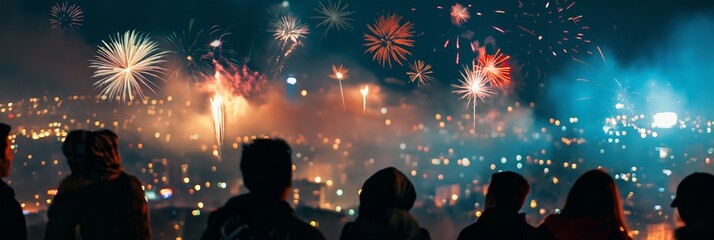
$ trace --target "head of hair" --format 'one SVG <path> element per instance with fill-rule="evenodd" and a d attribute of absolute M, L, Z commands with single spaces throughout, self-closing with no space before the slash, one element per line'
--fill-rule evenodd
<path fill-rule="evenodd" d="M 405 211 L 410 210 L 413 206 L 416 199 L 416 192 L 414 186 L 405 175 L 394 167 L 388 167 L 377 172 L 367 179 L 361 189 L 359 197 L 360 200 L 359 213 L 360 218 L 377 218 L 383 215 L 390 209 L 399 209 Z"/>
<path fill-rule="evenodd" d="M 292 152 L 288 143 L 281 139 L 257 139 L 249 143 L 243 145 L 240 167 L 245 185 L 252 193 L 261 196 L 271 198 L 279 197 L 283 193 L 285 189 L 291 187 L 292 177 L 292 159 L 291 161 Z"/>
<path fill-rule="evenodd" d="M 530 185 L 524 177 L 517 173 L 508 171 L 493 174 L 488 189 L 486 197 L 487 206 L 500 208 L 508 210 L 517 211 L 521 208 L 525 201 L 526 197 L 530 191 Z"/>
<path fill-rule="evenodd" d="M 80 178 L 92 180 L 107 180 L 116 178 L 122 172 L 121 161 L 118 148 L 118 138 L 117 134 L 109 130 L 104 129 L 99 131 L 75 130 L 69 132 L 62 146 L 62 150 L 68 161 L 73 176 Z"/>
<path fill-rule="evenodd" d="M 576 180 L 569 193 L 564 207 L 560 214 L 570 217 L 588 217 L 604 219 L 610 219 L 617 231 L 627 233 L 627 227 L 620 198 L 618 189 L 612 177 L 607 172 L 597 169 L 588 171 Z"/>
<path fill-rule="evenodd" d="M 714 224 L 714 206 L 710 203 L 714 202 L 714 175 L 702 172 L 696 172 L 685 177 L 678 185 L 676 197 L 672 204 L 672 207 L 677 207 L 681 220 L 687 225 L 694 225 L 698 223 Z"/>
<path fill-rule="evenodd" d="M 0 159 L 4 159 L 8 156 L 5 156 L 5 151 L 8 146 L 9 141 L 8 138 L 9 133 L 12 127 L 8 125 L 3 123 L 0 123 Z"/>

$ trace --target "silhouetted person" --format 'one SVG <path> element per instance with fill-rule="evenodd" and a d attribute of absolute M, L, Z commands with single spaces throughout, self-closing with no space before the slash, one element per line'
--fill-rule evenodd
<path fill-rule="evenodd" d="M 612 177 L 606 172 L 599 170 L 590 170 L 577 179 L 569 193 L 564 207 L 559 214 L 548 216 L 538 228 L 542 235 L 540 239 L 570 240 L 574 239 L 585 240 L 629 240 L 628 230 L 624 216 L 618 190 Z"/>
<path fill-rule="evenodd" d="M 464 229 L 463 229 L 457 240 L 484 239 L 510 239 L 514 240 L 523 239 L 534 239 L 535 228 L 528 224 L 525 218 L 525 214 L 518 212 L 522 207 L 531 188 L 525 178 L 515 172 L 507 171 L 493 174 L 488 189 L 486 197 L 486 209 L 477 221 Z"/>
<path fill-rule="evenodd" d="M 415 188 L 405 175 L 393 167 L 389 167 L 379 171 L 366 180 L 362 188 L 359 196 L 360 200 L 359 215 L 356 221 L 346 224 L 342 231 L 340 240 L 380 240 L 384 239 L 417 240 L 426 240 L 430 239 L 430 235 L 426 229 L 421 228 L 417 222 L 408 212 L 413 206 L 416 199 L 416 195 Z"/>
<path fill-rule="evenodd" d="M 120 164 L 121 160 L 118 150 L 118 137 L 114 132 L 107 130 L 95 131 L 75 130 L 68 134 L 62 146 L 62 151 L 66 157 L 71 170 L 71 175 L 64 178 L 59 185 L 57 193 L 48 211 L 49 220 L 45 234 L 45 239 L 81 239 L 85 240 L 104 239 L 117 239 L 146 240 L 150 239 L 150 231 L 148 209 L 141 183 L 137 178 L 124 172 Z"/>
<path fill-rule="evenodd" d="M 320 231 L 295 217 L 291 206 L 286 202 L 292 183 L 292 152 L 290 146 L 282 139 L 256 139 L 252 143 L 243 145 L 240 167 L 245 185 L 251 193 L 237 196 L 231 199 L 222 207 L 210 214 L 207 228 L 202 236 L 202 240 L 217 240 L 252 239 L 256 240 L 269 239 L 300 239 L 309 240 L 324 239 Z"/>
<path fill-rule="evenodd" d="M 677 208 L 679 215 L 685 226 L 675 230 L 674 236 L 676 240 L 705 239 L 714 239 L 714 175 L 707 173 L 698 172 L 685 177 L 680 183 L 677 188 L 676 197 L 670 206 Z"/>
<path fill-rule="evenodd" d="M 14 190 L 2 180 L 0 180 L 0 239 L 14 240 L 19 239 L 23 240 L 27 238 L 25 220 L 21 207 L 15 198 Z M 0 177 L 9 177 L 13 159 L 14 157 L 11 148 L 10 140 L 7 138 L 12 127 L 0 122 Z"/>

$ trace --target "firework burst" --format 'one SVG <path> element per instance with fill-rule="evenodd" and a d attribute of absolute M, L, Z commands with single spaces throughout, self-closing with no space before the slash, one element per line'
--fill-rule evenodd
<path fill-rule="evenodd" d="M 461 95 L 460 99 L 467 99 L 467 107 L 472 106 L 474 126 L 475 127 L 476 108 L 479 100 L 485 103 L 485 99 L 493 95 L 494 93 L 489 85 L 487 85 L 488 81 L 486 74 L 482 71 L 464 66 L 464 71 L 460 73 L 463 78 L 459 80 L 459 84 L 451 84 L 456 89 L 452 92 Z"/>
<path fill-rule="evenodd" d="M 338 66 L 332 65 L 332 74 L 329 75 L 330 78 L 338 80 L 339 82 L 341 97 L 342 101 L 343 109 L 346 109 L 346 105 L 345 105 L 343 89 L 342 84 L 342 80 L 350 79 L 349 78 L 349 69 L 346 68 L 342 65 Z"/>
<path fill-rule="evenodd" d="M 201 41 L 203 40 L 203 30 L 194 31 L 194 19 L 190 20 L 188 28 L 179 33 L 175 32 L 168 36 L 164 39 L 167 44 L 172 49 L 171 52 L 174 58 L 175 63 L 174 65 L 177 69 L 172 75 L 177 75 L 181 72 L 190 74 L 195 82 L 198 82 L 198 78 L 201 76 L 210 74 L 211 68 L 210 60 L 208 61 L 202 57 L 210 51 L 204 47 Z"/>
<path fill-rule="evenodd" d="M 156 65 L 165 61 L 164 56 L 169 52 L 160 50 L 157 43 L 151 40 L 148 35 L 144 35 L 134 31 L 127 31 L 122 35 L 117 33 L 116 37 L 110 37 L 109 43 L 103 41 L 104 46 L 100 46 L 95 60 L 90 60 L 90 68 L 96 68 L 93 77 L 101 78 L 92 85 L 98 88 L 102 88 L 100 95 L 105 96 L 112 100 L 119 99 L 125 101 L 134 99 L 136 95 L 144 100 L 143 86 L 154 92 L 154 87 L 159 87 L 148 78 L 150 77 L 163 80 L 159 75 L 163 73 L 166 69 Z"/>
<path fill-rule="evenodd" d="M 452 19 L 452 23 L 455 25 L 459 26 L 463 23 L 466 23 L 471 17 L 470 13 L 468 12 L 468 8 L 458 3 L 457 3 L 451 7 L 451 12 L 450 14 Z"/>
<path fill-rule="evenodd" d="M 333 3 L 328 0 L 327 6 L 320 2 L 319 1 L 320 7 L 315 9 L 321 15 L 310 17 L 323 20 L 315 27 L 325 26 L 326 28 L 323 34 L 323 38 L 327 35 L 330 30 L 334 29 L 340 31 L 345 29 L 349 30 L 353 30 L 351 22 L 355 20 L 348 17 L 356 11 L 349 11 L 346 9 L 350 6 L 347 4 L 342 5 L 342 2 L 338 0 L 337 2 Z"/>
<path fill-rule="evenodd" d="M 271 24 L 272 27 L 269 31 L 273 33 L 274 39 L 282 41 L 285 45 L 289 39 L 292 43 L 296 44 L 300 42 L 300 38 L 306 38 L 306 35 L 309 34 L 309 28 L 306 24 L 302 23 L 299 19 L 291 15 L 288 15 L 277 18 Z"/>
<path fill-rule="evenodd" d="M 478 64 L 476 66 L 477 70 L 482 71 L 492 86 L 498 87 L 509 84 L 511 81 L 510 73 L 511 67 L 507 66 L 506 62 L 510 57 L 501 53 L 499 48 L 494 55 L 483 54 L 478 60 Z"/>
<path fill-rule="evenodd" d="M 400 65 L 402 65 L 401 60 L 406 60 L 406 55 L 412 55 L 405 47 L 413 47 L 414 40 L 410 39 L 414 33 L 412 30 L 413 24 L 407 21 L 403 25 L 399 23 L 403 17 L 394 14 L 387 16 L 381 16 L 377 18 L 374 25 L 368 25 L 368 29 L 372 34 L 368 33 L 364 34 L 364 39 L 367 43 L 363 45 L 369 48 L 364 52 L 374 53 L 373 60 L 377 60 L 383 67 L 388 62 L 390 69 L 392 66 L 392 61 L 396 61 Z"/>
<path fill-rule="evenodd" d="M 57 3 L 51 7 L 50 11 L 50 15 L 49 22 L 52 30 L 56 31 L 58 35 L 62 36 L 66 33 L 74 31 L 82 25 L 84 20 L 83 12 L 81 8 L 77 5 L 72 4 L 71 6 L 67 1 L 62 3 Z"/>
<path fill-rule="evenodd" d="M 428 76 L 434 72 L 431 70 L 431 66 L 427 64 L 421 60 L 419 60 L 409 65 L 410 71 L 406 73 L 409 77 L 409 82 L 417 82 L 419 86 L 425 85 L 427 81 L 432 81 L 434 77 Z"/>

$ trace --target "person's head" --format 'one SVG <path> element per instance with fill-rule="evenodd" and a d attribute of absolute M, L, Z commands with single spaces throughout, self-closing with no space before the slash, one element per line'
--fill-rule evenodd
<path fill-rule="evenodd" d="M 526 179 L 517 173 L 509 171 L 492 174 L 486 197 L 486 204 L 487 208 L 491 207 L 495 207 L 516 212 L 522 207 L 530 190 L 530 186 Z"/>
<path fill-rule="evenodd" d="M 564 207 L 561 214 L 574 217 L 588 217 L 604 219 L 610 219 L 621 232 L 628 233 L 618 189 L 612 177 L 607 172 L 597 169 L 588 171 L 576 180 L 569 193 Z"/>
<path fill-rule="evenodd" d="M 251 193 L 267 198 L 286 200 L 288 191 L 292 183 L 292 152 L 288 143 L 281 139 L 257 139 L 249 143 L 243 145 L 240 167 L 245 185 Z"/>
<path fill-rule="evenodd" d="M 118 149 L 118 136 L 113 132 L 107 129 L 98 131 L 76 130 L 69 132 L 62 146 L 62 150 L 68 161 L 72 174 L 72 176 L 89 180 L 108 180 L 115 179 L 122 172 L 121 159 Z"/>
<path fill-rule="evenodd" d="M 387 211 L 394 208 L 407 211 L 412 208 L 416 199 L 416 192 L 414 187 L 405 175 L 394 167 L 388 167 L 377 172 L 367 179 L 361 189 L 359 197 L 360 201 L 359 212 L 360 217 L 375 218 L 380 216 Z"/>
<path fill-rule="evenodd" d="M 12 167 L 12 162 L 14 158 L 11 147 L 11 143 L 8 137 L 11 128 L 8 124 L 0 123 L 0 177 L 6 177 L 10 175 L 11 165 Z"/>
<path fill-rule="evenodd" d="M 697 223 L 714 223 L 714 206 L 711 205 L 714 201 L 714 175 L 708 173 L 696 172 L 684 178 L 677 187 L 676 197 L 671 204 L 672 207 L 676 207 L 683 222 L 687 225 L 691 225 Z"/>

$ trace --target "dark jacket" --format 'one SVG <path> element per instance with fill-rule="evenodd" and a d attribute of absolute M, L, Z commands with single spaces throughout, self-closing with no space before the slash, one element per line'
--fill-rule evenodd
<path fill-rule="evenodd" d="M 686 226 L 676 229 L 674 233 L 675 240 L 714 240 L 714 225 L 710 224 L 699 224 L 701 225 Z"/>
<path fill-rule="evenodd" d="M 610 220 L 586 217 L 572 217 L 561 215 L 549 215 L 537 229 L 539 239 L 570 240 L 570 239 L 591 240 L 631 240 L 632 238 L 612 224 Z"/>
<path fill-rule="evenodd" d="M 208 225 L 201 239 L 204 240 L 214 240 L 223 239 L 227 240 L 240 239 L 250 239 L 261 240 L 265 239 L 286 240 L 295 240 L 299 239 L 304 240 L 322 240 L 324 237 L 319 230 L 300 220 L 293 215 L 293 210 L 288 203 L 284 201 L 263 199 L 253 194 L 246 194 L 232 198 L 222 207 L 211 213 L 208 220 Z"/>
<path fill-rule="evenodd" d="M 0 239 L 13 240 L 23 240 L 27 239 L 25 220 L 20 204 L 16 200 L 14 190 L 5 183 L 4 181 L 0 180 Z"/>
<path fill-rule="evenodd" d="M 343 240 L 381 240 L 402 239 L 404 238 L 396 237 L 390 233 L 395 232 L 395 224 L 385 225 L 379 225 L 366 221 L 361 221 L 357 221 L 348 223 L 343 228 L 340 239 Z M 430 240 L 430 233 L 425 229 L 417 226 L 413 240 Z"/>
<path fill-rule="evenodd" d="M 117 179 L 100 181 L 90 181 L 70 176 L 66 178 L 61 182 L 58 193 L 48 211 L 49 220 L 45 235 L 45 240 L 55 240 L 76 239 L 80 238 L 84 240 L 105 239 L 123 240 L 127 239 L 138 240 L 150 240 L 150 230 L 148 209 L 141 183 L 136 177 L 121 173 Z"/>
<path fill-rule="evenodd" d="M 485 210 L 479 219 L 474 223 L 463 229 L 459 235 L 458 240 L 487 239 L 511 239 L 515 240 L 522 239 L 535 239 L 535 228 L 526 222 L 525 214 L 514 212 L 507 212 L 497 208 L 490 208 Z"/>
<path fill-rule="evenodd" d="M 394 168 L 390 167 L 379 171 L 366 180 L 363 186 L 360 196 L 359 216 L 355 222 L 347 224 L 343 229 L 340 239 L 345 240 L 376 240 L 389 239 L 412 240 L 426 240 L 431 239 L 428 231 L 420 227 L 416 220 L 410 215 L 409 211 L 413 206 L 416 199 L 416 193 L 414 187 L 405 175 Z"/>

